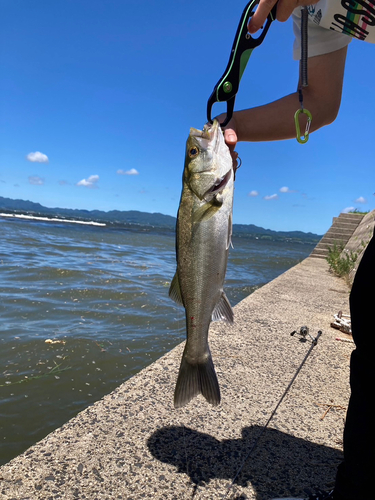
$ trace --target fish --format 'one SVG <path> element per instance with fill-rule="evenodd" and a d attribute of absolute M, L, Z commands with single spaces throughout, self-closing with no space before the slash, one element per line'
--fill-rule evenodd
<path fill-rule="evenodd" d="M 234 165 L 229 149 L 225 142 L 219 122 L 215 119 L 212 124 L 208 123 L 200 130 L 191 127 L 186 147 L 182 192 L 178 211 L 176 229 L 176 252 L 177 268 L 169 289 L 169 296 L 177 303 L 185 307 L 186 325 L 186 340 L 174 394 L 174 407 L 179 408 L 187 404 L 200 393 L 211 405 L 219 405 L 221 397 L 219 385 L 208 342 L 208 334 L 211 321 L 225 320 L 233 324 L 234 317 L 233 311 L 223 287 L 226 273 L 229 249 L 231 244 L 234 183 Z"/>

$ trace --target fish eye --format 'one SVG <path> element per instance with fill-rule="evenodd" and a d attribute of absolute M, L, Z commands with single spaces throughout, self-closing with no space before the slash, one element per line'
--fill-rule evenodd
<path fill-rule="evenodd" d="M 199 153 L 199 149 L 197 147 L 193 147 L 189 150 L 188 154 L 190 158 L 195 158 Z"/>

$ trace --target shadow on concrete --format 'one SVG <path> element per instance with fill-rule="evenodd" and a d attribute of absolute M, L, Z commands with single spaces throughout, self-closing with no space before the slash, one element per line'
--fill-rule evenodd
<path fill-rule="evenodd" d="M 183 473 L 189 476 L 195 491 L 213 479 L 228 479 L 228 487 L 234 480 L 234 485 L 246 487 L 250 482 L 256 492 L 256 500 L 265 500 L 277 496 L 305 496 L 319 488 L 328 488 L 333 486 L 337 467 L 342 459 L 342 453 L 338 450 L 297 438 L 274 429 L 266 429 L 261 436 L 263 427 L 255 426 L 243 428 L 241 438 L 219 441 L 210 435 L 185 427 L 173 426 L 162 428 L 153 433 L 148 440 L 148 447 L 153 456 L 160 461 L 175 466 L 178 473 Z M 247 495 L 233 496 L 234 490 L 227 498 L 245 499 Z M 244 464 L 245 458 L 261 434 L 260 439 Z M 223 491 L 217 492 L 218 499 L 226 493 L 226 486 Z"/>

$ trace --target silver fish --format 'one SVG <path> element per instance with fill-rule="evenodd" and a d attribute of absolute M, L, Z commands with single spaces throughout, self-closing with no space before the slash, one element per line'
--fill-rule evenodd
<path fill-rule="evenodd" d="M 183 177 L 183 186 L 177 220 L 176 243 L 177 269 L 169 290 L 170 297 L 185 308 L 186 318 L 187 339 L 181 363 L 174 396 L 174 404 L 176 408 L 182 407 L 198 394 L 202 394 L 210 404 L 216 405 L 220 404 L 220 390 L 208 343 L 208 333 L 211 320 L 226 320 L 233 323 L 233 311 L 223 289 L 232 231 L 232 216 L 234 181 L 233 162 L 218 121 L 214 120 L 213 124 L 206 124 L 202 131 L 192 128 L 186 144 L 186 153 Z"/>

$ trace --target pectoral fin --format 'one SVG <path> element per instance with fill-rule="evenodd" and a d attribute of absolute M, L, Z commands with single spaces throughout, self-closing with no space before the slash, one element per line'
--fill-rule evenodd
<path fill-rule="evenodd" d="M 194 223 L 198 223 L 207 221 L 216 214 L 219 209 L 220 209 L 221 205 L 214 204 L 210 203 L 206 203 L 195 211 L 193 215 L 193 221 Z"/>
<path fill-rule="evenodd" d="M 177 272 L 176 272 L 171 283 L 169 291 L 169 297 L 173 300 L 179 305 L 183 305 L 183 304 L 179 282 Z"/>
<path fill-rule="evenodd" d="M 226 295 L 224 291 L 221 297 L 212 314 L 212 321 L 216 321 L 225 320 L 231 323 L 233 323 L 234 318 L 234 314 L 232 308 Z"/>

